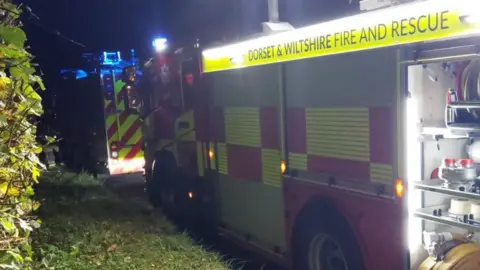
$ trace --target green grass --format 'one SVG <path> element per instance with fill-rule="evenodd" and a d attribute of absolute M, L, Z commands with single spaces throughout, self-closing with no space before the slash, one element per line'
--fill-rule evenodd
<path fill-rule="evenodd" d="M 186 234 L 178 233 L 172 224 L 159 213 L 148 211 L 144 205 L 138 202 L 122 200 L 104 188 L 102 183 L 86 174 L 75 174 L 60 171 L 47 173 L 43 178 L 43 183 L 37 190 L 37 196 L 44 198 L 39 213 L 43 226 L 33 235 L 33 243 L 36 256 L 34 269 L 54 269 L 85 270 L 97 269 L 108 270 L 122 270 L 165 269 L 172 270 L 203 269 L 207 270 L 228 269 L 228 265 L 218 254 L 206 251 L 200 246 L 194 243 Z"/>

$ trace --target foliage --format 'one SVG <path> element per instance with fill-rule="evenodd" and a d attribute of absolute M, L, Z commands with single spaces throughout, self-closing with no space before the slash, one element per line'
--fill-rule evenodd
<path fill-rule="evenodd" d="M 32 251 L 30 243 L 30 232 L 40 225 L 30 215 L 32 211 L 38 209 L 38 204 L 32 200 L 33 191 L 32 184 L 36 182 L 40 172 L 40 165 L 37 155 L 43 149 L 36 144 L 36 128 L 33 122 L 34 118 L 42 114 L 41 98 L 36 91 L 44 88 L 41 78 L 35 74 L 35 69 L 31 61 L 33 57 L 24 47 L 26 36 L 22 29 L 19 19 L 20 13 L 16 6 L 5 0 L 0 0 L 0 139 L 0 269 L 29 269 L 32 261 Z"/>
<path fill-rule="evenodd" d="M 85 174 L 76 176 L 69 172 L 57 171 L 59 172 L 42 174 L 41 184 L 36 195 L 44 199 L 39 214 L 43 221 L 42 229 L 34 232 L 33 245 L 35 252 L 34 269 L 63 269 L 92 270 L 96 269 L 109 270 L 123 269 L 128 270 L 154 269 L 183 270 L 194 269 L 202 270 L 227 269 L 227 265 L 223 262 L 218 254 L 206 251 L 196 244 L 185 234 L 176 232 L 174 226 L 159 213 L 149 212 L 145 205 L 132 199 L 121 199 L 107 190 L 94 178 Z M 89 190 L 79 198 L 76 192 L 66 191 L 67 186 L 71 190 L 84 189 Z"/>

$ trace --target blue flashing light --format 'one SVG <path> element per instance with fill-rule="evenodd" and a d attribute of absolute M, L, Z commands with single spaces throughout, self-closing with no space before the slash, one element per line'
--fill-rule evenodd
<path fill-rule="evenodd" d="M 104 51 L 103 54 L 102 61 L 102 65 L 116 65 L 120 63 L 122 61 L 120 52 L 119 51 L 115 52 L 108 52 Z"/>
<path fill-rule="evenodd" d="M 77 80 L 82 79 L 88 77 L 88 73 L 84 70 L 80 69 L 65 69 L 60 72 L 63 77 L 63 79 L 67 79 L 72 78 L 69 76 L 75 75 L 75 79 Z"/>
<path fill-rule="evenodd" d="M 76 73 L 76 78 L 77 80 L 80 79 L 88 77 L 88 73 L 83 70 L 77 70 Z"/>
<path fill-rule="evenodd" d="M 152 44 L 156 51 L 156 52 L 160 52 L 165 50 L 168 46 L 167 45 L 167 39 L 163 37 L 158 37 L 153 40 Z"/>

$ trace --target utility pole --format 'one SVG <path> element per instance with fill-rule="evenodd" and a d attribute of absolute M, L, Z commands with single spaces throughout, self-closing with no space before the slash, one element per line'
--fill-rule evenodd
<path fill-rule="evenodd" d="M 278 0 L 267 0 L 268 2 L 268 13 L 269 21 L 267 22 L 262 23 L 263 33 L 268 34 L 273 34 L 278 32 L 289 31 L 294 29 L 294 27 L 287 22 L 281 22 L 280 20 L 278 4 Z"/>
<path fill-rule="evenodd" d="M 278 0 L 268 0 L 268 2 L 269 22 L 274 22 L 272 23 L 279 22 L 279 15 Z"/>

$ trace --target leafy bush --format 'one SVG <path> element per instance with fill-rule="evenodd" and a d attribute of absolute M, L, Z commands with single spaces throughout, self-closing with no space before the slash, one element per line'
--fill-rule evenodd
<path fill-rule="evenodd" d="M 33 191 L 32 184 L 36 182 L 40 172 L 40 165 L 37 155 L 42 150 L 36 142 L 36 128 L 33 122 L 34 118 L 42 114 L 41 98 L 36 91 L 44 88 L 41 78 L 35 74 L 35 67 L 31 64 L 32 56 L 25 48 L 26 35 L 22 29 L 19 19 L 20 12 L 16 6 L 5 0 L 0 0 L 0 140 L 0 269 L 29 269 L 32 261 L 32 251 L 30 242 L 30 232 L 39 225 L 30 214 L 40 205 L 32 200 Z"/>

